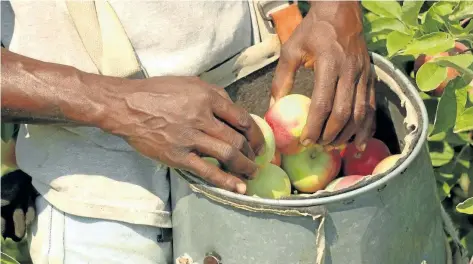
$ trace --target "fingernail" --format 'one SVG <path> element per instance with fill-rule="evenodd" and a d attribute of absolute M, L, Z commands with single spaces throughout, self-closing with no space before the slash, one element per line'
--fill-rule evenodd
<path fill-rule="evenodd" d="M 259 156 L 264 154 L 265 152 L 265 145 L 264 145 L 257 151 L 257 155 Z"/>
<path fill-rule="evenodd" d="M 366 147 L 366 143 L 361 144 L 360 147 L 359 145 L 357 149 L 362 152 L 365 151 Z"/>
<path fill-rule="evenodd" d="M 241 194 L 245 194 L 246 192 L 246 185 L 243 183 L 237 183 L 236 188 L 237 192 Z"/>
<path fill-rule="evenodd" d="M 302 143 L 302 145 L 306 147 L 313 144 L 313 141 L 309 139 L 305 139 Z"/>

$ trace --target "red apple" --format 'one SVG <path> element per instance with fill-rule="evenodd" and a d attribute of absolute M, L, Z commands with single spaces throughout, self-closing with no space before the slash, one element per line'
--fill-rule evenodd
<path fill-rule="evenodd" d="M 272 164 L 279 166 L 281 166 L 281 153 L 277 150 L 276 149 L 275 154 L 272 160 L 271 161 Z"/>
<path fill-rule="evenodd" d="M 461 52 L 468 50 L 467 46 L 460 42 L 455 42 L 455 47 L 446 52 L 441 52 L 437 54 L 433 55 L 428 55 L 422 54 L 415 60 L 414 65 L 414 70 L 416 73 L 422 65 L 435 58 L 444 57 L 455 55 Z M 445 88 L 449 81 L 453 79 L 459 75 L 458 71 L 455 69 L 447 66 L 447 79 L 442 82 L 438 87 L 429 93 L 435 96 L 441 96 Z"/>
<path fill-rule="evenodd" d="M 302 144 L 300 144 L 300 137 L 308 116 L 311 100 L 309 97 L 299 94 L 290 94 L 278 100 L 270 107 L 265 115 L 265 119 L 273 131 L 275 138 L 276 147 L 282 154 L 289 155 L 295 154 L 302 150 Z"/>
<path fill-rule="evenodd" d="M 330 153 L 332 156 L 332 158 L 334 165 L 332 166 L 331 177 L 335 178 L 339 173 L 341 169 L 342 159 L 340 152 L 338 149 L 334 149 L 330 151 Z"/>
<path fill-rule="evenodd" d="M 290 155 L 282 155 L 282 168 L 287 172 L 292 184 L 298 191 L 306 193 L 313 193 L 326 187 L 327 184 L 335 178 L 335 172 L 340 171 L 340 164 L 337 160 L 336 155 L 334 156 L 332 152 L 325 150 L 319 146 L 312 146 L 303 149 L 303 150 L 296 154 Z"/>
<path fill-rule="evenodd" d="M 378 163 L 385 158 L 391 155 L 389 149 L 384 142 L 375 138 L 371 138 L 367 141 L 365 150 L 362 152 L 357 150 L 354 142 L 348 144 L 344 155 L 343 162 L 343 170 L 345 175 L 367 175 L 371 174 Z"/>
<path fill-rule="evenodd" d="M 324 189 L 327 191 L 331 191 L 331 192 L 340 190 L 348 187 L 355 184 L 366 176 L 360 175 L 349 175 L 351 176 L 346 176 L 337 178 L 328 184 L 326 188 Z"/>

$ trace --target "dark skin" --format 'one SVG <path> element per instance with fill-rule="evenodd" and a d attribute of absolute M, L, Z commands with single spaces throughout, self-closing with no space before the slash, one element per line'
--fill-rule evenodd
<path fill-rule="evenodd" d="M 355 144 L 360 150 L 364 149 L 366 141 L 371 135 L 375 110 L 375 95 L 371 72 L 371 66 L 363 32 L 360 3 L 356 1 L 336 1 L 332 2 L 320 1 L 312 1 L 309 12 L 282 47 L 281 54 L 276 70 L 272 88 L 272 96 L 275 101 L 290 93 L 297 69 L 302 66 L 315 69 L 315 80 L 311 106 L 306 125 L 301 136 L 301 143 L 305 145 L 315 144 L 338 146 L 345 143 L 355 134 Z"/>
<path fill-rule="evenodd" d="M 247 190 L 243 179 L 253 178 L 257 172 L 257 166 L 254 162 L 255 155 L 264 152 L 264 141 L 262 133 L 247 111 L 232 103 L 224 89 L 204 82 L 196 77 L 157 77 L 141 80 L 132 80 L 85 73 L 72 67 L 39 61 L 16 54 L 2 48 L 2 122 L 14 122 L 42 124 L 54 124 L 97 127 L 109 133 L 120 136 L 144 156 L 163 162 L 169 166 L 188 170 L 221 188 L 243 194 Z M 294 73 L 299 66 L 314 67 L 316 74 L 316 82 L 312 98 L 311 111 L 302 138 L 326 145 L 344 143 L 355 133 L 355 142 L 361 146 L 368 137 L 373 119 L 374 103 L 373 87 L 368 84 L 370 65 L 365 43 L 361 34 L 361 18 L 358 2 L 314 2 L 309 13 L 282 48 L 282 53 L 275 75 L 272 92 L 276 100 L 289 93 L 292 87 Z M 203 156 L 215 157 L 225 166 L 224 171 L 201 158 Z"/>

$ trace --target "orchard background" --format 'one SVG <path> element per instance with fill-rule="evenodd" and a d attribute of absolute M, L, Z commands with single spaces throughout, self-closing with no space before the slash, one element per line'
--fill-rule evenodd
<path fill-rule="evenodd" d="M 415 82 L 429 114 L 429 126 L 428 145 L 437 182 L 439 195 L 442 203 L 456 225 L 463 244 L 468 250 L 471 259 L 473 251 L 473 82 L 473 57 L 472 53 L 473 43 L 473 1 L 397 1 L 393 0 L 373 1 L 362 0 L 363 12 L 364 33 L 370 50 L 387 58 Z M 24 240 L 18 243 L 2 239 L 2 263 L 30 263 L 27 246 Z M 2 141 L 10 141 L 12 133 L 17 127 L 12 125 L 2 124 Z M 308 8 L 307 3 L 299 2 L 300 9 L 304 15 Z M 4 171 L 2 165 L 2 176 Z"/>

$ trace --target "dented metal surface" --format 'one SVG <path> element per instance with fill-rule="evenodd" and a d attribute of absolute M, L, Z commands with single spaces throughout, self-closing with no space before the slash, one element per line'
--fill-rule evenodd
<path fill-rule="evenodd" d="M 204 259 L 206 252 L 212 251 L 221 255 L 221 262 L 226 264 L 241 263 L 294 263 L 307 264 L 330 263 L 358 263 L 377 264 L 420 263 L 425 260 L 429 264 L 446 263 L 445 238 L 433 171 L 426 146 L 427 116 L 423 104 L 410 80 L 379 55 L 372 54 L 374 67 L 380 81 L 377 85 L 377 95 L 379 104 L 390 116 L 394 123 L 394 129 L 401 140 L 400 145 L 403 155 L 394 168 L 386 173 L 373 176 L 349 188 L 348 192 L 319 192 L 313 195 L 299 196 L 281 200 L 271 200 L 239 195 L 209 186 L 186 171 L 173 171 L 172 184 L 174 254 L 178 256 L 186 253 L 199 263 Z M 253 113 L 263 116 L 269 104 L 271 82 L 275 62 L 226 88 L 233 100 Z M 313 73 L 302 68 L 296 77 L 294 93 L 311 94 L 313 86 Z"/>

